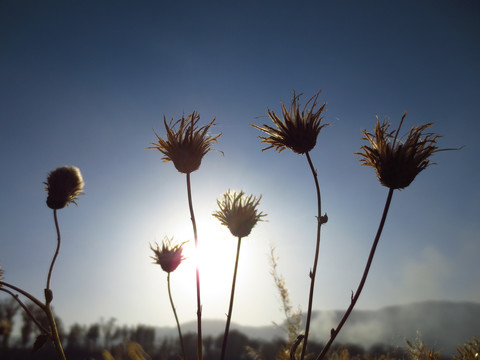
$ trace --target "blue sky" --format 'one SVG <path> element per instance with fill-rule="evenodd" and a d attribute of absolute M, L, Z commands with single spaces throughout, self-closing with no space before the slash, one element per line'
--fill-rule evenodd
<path fill-rule="evenodd" d="M 207 154 L 200 169 L 192 175 L 193 195 L 202 249 L 202 297 L 204 318 L 226 318 L 236 242 L 211 215 L 221 194 L 231 188 L 263 196 L 260 207 L 269 221 L 260 223 L 242 245 L 233 321 L 248 325 L 263 325 L 283 319 L 267 256 L 273 243 L 294 305 L 306 311 L 316 229 L 314 184 L 305 158 L 286 150 L 280 154 L 270 150 L 262 153 L 257 130 L 248 125 L 268 123 L 266 108 L 279 112 L 281 101 L 290 103 L 293 88 L 306 100 L 321 89 L 320 102 L 327 102 L 326 122 L 332 124 L 323 130 L 311 155 L 318 172 L 324 209 L 330 218 L 323 230 L 314 309 L 344 309 L 349 303 L 351 290 L 357 286 L 388 192 L 379 184 L 372 168 L 361 167 L 354 153 L 362 146 L 361 129 L 373 129 L 377 117 L 388 117 L 395 127 L 406 109 L 405 132 L 414 125 L 435 121 L 433 131 L 441 135 L 440 147 L 466 146 L 460 151 L 437 153 L 432 160 L 437 163 L 421 173 L 408 189 L 394 193 L 391 209 L 367 284 L 357 306 L 366 309 L 425 300 L 480 301 L 478 154 L 478 100 L 480 92 L 480 3 L 476 1 L 264 1 L 260 2 L 106 1 L 2 1 L 0 5 L 0 149 L 2 168 L 0 214 L 0 262 L 7 280 L 41 298 L 56 238 L 52 213 L 45 203 L 44 182 L 49 171 L 63 165 L 79 166 L 85 179 L 85 192 L 77 204 L 58 212 L 63 242 L 52 280 L 55 310 L 68 326 L 74 322 L 89 323 L 114 316 L 123 324 L 174 325 L 166 287 L 166 274 L 151 263 L 149 244 L 171 235 L 180 241 L 192 240 L 184 176 L 176 171 L 171 163 L 162 163 L 159 151 L 144 149 L 155 139 L 153 130 L 164 136 L 163 120 L 198 111 L 204 124 L 217 117 L 212 134 L 222 133 L 215 151 Z M 172 274 L 172 289 L 181 322 L 196 319 L 194 263 L 191 257 Z"/>

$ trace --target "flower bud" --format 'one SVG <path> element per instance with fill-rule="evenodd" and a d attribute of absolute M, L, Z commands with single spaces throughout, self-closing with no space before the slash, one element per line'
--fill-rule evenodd
<path fill-rule="evenodd" d="M 45 189 L 48 193 L 46 202 L 48 207 L 55 210 L 60 209 L 68 205 L 72 202 L 76 204 L 75 200 L 82 192 L 84 184 L 80 170 L 76 167 L 72 166 L 62 166 L 50 172 L 45 183 L 46 187 Z"/>
<path fill-rule="evenodd" d="M 179 266 L 181 262 L 185 259 L 182 253 L 185 242 L 180 244 L 172 244 L 172 239 L 164 238 L 162 245 L 162 249 L 157 243 L 155 248 L 150 245 L 151 250 L 154 252 L 154 256 L 152 256 L 154 263 L 160 265 L 163 270 L 168 273 L 173 272 Z"/>

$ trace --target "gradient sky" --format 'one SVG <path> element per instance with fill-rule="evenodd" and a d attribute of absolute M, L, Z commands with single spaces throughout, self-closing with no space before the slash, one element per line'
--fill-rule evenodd
<path fill-rule="evenodd" d="M 333 125 L 323 130 L 311 155 L 319 175 L 324 210 L 330 218 L 323 230 L 314 309 L 344 309 L 357 285 L 381 215 L 388 190 L 380 185 L 372 168 L 361 167 L 355 152 L 362 146 L 361 129 L 373 130 L 377 115 L 397 125 L 404 111 L 408 110 L 402 134 L 412 126 L 434 121 L 433 131 L 443 136 L 438 143 L 443 148 L 466 146 L 461 150 L 434 154 L 435 165 L 426 169 L 407 189 L 395 192 L 384 232 L 358 308 L 370 309 L 425 300 L 480 301 L 479 181 L 480 1 L 266 1 L 216 2 L 152 1 L 1 1 L 0 5 L 0 153 L 2 163 L 0 214 L 0 262 L 7 280 L 41 298 L 56 240 L 52 212 L 46 205 L 43 184 L 49 171 L 66 164 L 80 167 L 87 186 L 77 205 L 58 211 L 63 243 L 53 276 L 54 308 L 67 327 L 76 321 L 85 324 L 115 316 L 121 324 L 175 325 L 168 298 L 165 273 L 151 262 L 149 244 L 172 235 L 177 241 L 193 240 L 184 176 L 169 163 L 163 163 L 159 151 L 144 149 L 155 139 L 153 130 L 164 136 L 163 119 L 199 111 L 203 125 L 217 117 L 212 134 L 223 133 L 214 151 L 207 154 L 200 169 L 192 175 L 193 195 L 202 249 L 202 298 L 204 318 L 226 319 L 237 241 L 211 215 L 221 194 L 230 188 L 262 196 L 260 210 L 268 214 L 268 222 L 259 223 L 241 249 L 233 322 L 248 325 L 265 325 L 283 320 L 279 297 L 271 275 L 268 253 L 273 244 L 294 305 L 306 311 L 316 229 L 316 205 L 313 180 L 305 157 L 290 152 L 261 151 L 260 132 L 248 125 L 268 123 L 266 108 L 279 111 L 281 102 L 290 103 L 293 89 L 303 94 L 302 103 L 321 89 L 320 101 L 328 103 L 324 121 Z M 181 322 L 196 320 L 195 277 L 191 241 L 186 251 L 191 256 L 172 275 L 172 290 Z"/>

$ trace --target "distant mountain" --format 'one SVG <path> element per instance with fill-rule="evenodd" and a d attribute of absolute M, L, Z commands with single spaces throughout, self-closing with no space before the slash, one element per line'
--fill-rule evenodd
<path fill-rule="evenodd" d="M 413 342 L 418 337 L 428 345 L 436 350 L 442 350 L 442 355 L 449 356 L 456 353 L 456 346 L 470 340 L 475 336 L 480 337 L 480 303 L 472 303 L 436 301 L 428 301 L 406 305 L 392 306 L 370 311 L 364 310 L 354 310 L 337 338 L 336 343 L 348 343 L 360 345 L 367 349 L 373 345 L 380 344 L 404 348 L 406 339 Z M 312 317 L 310 338 L 320 342 L 326 342 L 330 333 L 330 329 L 336 326 L 343 315 L 344 311 L 318 311 L 313 313 Z M 259 339 L 267 341 L 277 338 L 284 338 L 285 334 L 281 329 L 273 325 L 258 327 L 242 326 L 232 323 L 230 328 L 240 331 L 252 339 Z M 215 337 L 223 334 L 225 321 L 217 320 L 202 320 L 202 329 L 204 336 L 211 336 Z M 173 337 L 177 335 L 176 328 L 157 328 L 157 337 Z M 182 325 L 182 333 L 196 332 L 197 322 L 190 322 Z"/>
<path fill-rule="evenodd" d="M 367 348 L 375 344 L 382 343 L 387 345 L 405 347 L 405 340 L 415 341 L 417 336 L 429 346 L 437 350 L 442 350 L 442 354 L 447 356 L 456 353 L 456 346 L 460 345 L 476 336 L 480 338 L 480 304 L 476 303 L 433 301 L 386 307 L 379 310 L 369 311 L 361 310 L 353 312 L 338 337 L 338 342 L 359 344 Z M 343 315 L 343 311 L 322 311 L 314 314 L 311 327 L 311 338 L 320 341 L 325 340 L 324 336 L 328 336 L 331 328 L 336 326 Z"/>
<path fill-rule="evenodd" d="M 233 322 L 229 325 L 231 330 L 238 330 L 247 336 L 252 339 L 258 339 L 268 341 L 278 338 L 285 338 L 285 334 L 280 328 L 273 325 L 261 326 L 257 327 L 253 326 L 247 326 L 239 325 Z M 225 327 L 225 321 L 219 320 L 212 320 L 204 319 L 202 322 L 202 332 L 203 336 L 211 336 L 216 337 L 220 335 L 223 335 Z M 173 337 L 178 336 L 177 329 L 172 327 L 163 327 L 159 328 L 156 328 L 156 333 L 158 337 Z M 197 333 L 197 321 L 191 321 L 181 325 L 182 333 Z"/>

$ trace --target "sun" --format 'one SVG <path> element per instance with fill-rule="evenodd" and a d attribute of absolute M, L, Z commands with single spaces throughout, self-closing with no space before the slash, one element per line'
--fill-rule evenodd
<path fill-rule="evenodd" d="M 200 285 L 202 308 L 202 316 L 209 318 L 223 318 L 228 309 L 237 245 L 237 239 L 231 235 L 227 228 L 221 225 L 218 220 L 211 216 L 197 217 L 198 241 L 198 253 L 195 248 L 191 223 L 184 223 L 177 227 L 175 238 L 178 242 L 189 241 L 184 246 L 184 255 L 186 259 L 175 272 L 175 284 L 184 284 L 177 296 L 188 297 L 193 300 L 196 296 L 196 286 L 195 282 L 196 266 L 198 262 L 200 273 Z M 240 256 L 241 266 L 245 266 L 248 258 Z"/>

